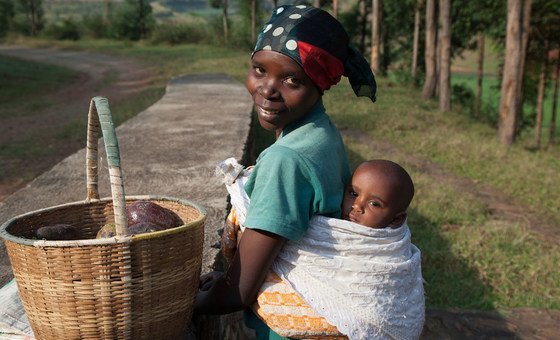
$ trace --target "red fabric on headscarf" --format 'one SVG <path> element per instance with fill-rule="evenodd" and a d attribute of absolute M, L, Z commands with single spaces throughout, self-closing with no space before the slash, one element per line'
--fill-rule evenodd
<path fill-rule="evenodd" d="M 326 91 L 333 85 L 337 84 L 340 80 L 344 72 L 344 66 L 342 62 L 325 50 L 302 41 L 298 41 L 298 49 L 303 68 L 306 73 L 321 90 L 322 91 Z"/>

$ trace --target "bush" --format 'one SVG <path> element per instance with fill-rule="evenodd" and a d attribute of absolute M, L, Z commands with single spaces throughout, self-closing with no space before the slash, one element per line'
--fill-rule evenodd
<path fill-rule="evenodd" d="M 472 90 L 467 86 L 460 84 L 452 85 L 451 92 L 452 102 L 457 103 L 470 111 L 472 111 L 473 106 L 474 102 L 474 94 Z"/>
<path fill-rule="evenodd" d="M 9 29 L 9 25 L 14 15 L 14 10 L 13 3 L 9 0 L 0 0 L 0 37 L 4 37 L 5 36 Z"/>
<path fill-rule="evenodd" d="M 82 34 L 81 29 L 77 22 L 73 19 L 69 18 L 65 18 L 59 23 L 50 24 L 45 30 L 45 35 L 52 38 L 59 40 L 73 40 L 75 41 L 80 39 Z"/>
<path fill-rule="evenodd" d="M 155 26 L 155 20 L 153 16 L 151 6 L 147 0 L 136 1 L 134 0 L 126 0 L 125 2 L 118 10 L 114 20 L 114 25 L 115 33 L 118 38 L 123 38 L 133 40 L 138 40 L 147 38 Z"/>
<path fill-rule="evenodd" d="M 229 27 L 229 44 L 237 47 L 243 49 L 251 50 L 254 46 L 254 44 L 251 40 L 251 31 L 250 24 L 247 22 L 242 20 L 238 20 L 234 22 Z"/>
<path fill-rule="evenodd" d="M 83 20 L 84 33 L 93 38 L 107 38 L 111 37 L 111 33 L 110 26 L 107 24 L 102 15 L 96 14 L 94 15 L 86 15 Z"/>
<path fill-rule="evenodd" d="M 173 45 L 184 43 L 198 43 L 204 41 L 207 35 L 207 32 L 205 28 L 206 25 L 201 25 L 196 23 L 178 22 L 166 22 L 156 26 L 151 35 L 151 42 L 156 43 L 165 43 Z"/>

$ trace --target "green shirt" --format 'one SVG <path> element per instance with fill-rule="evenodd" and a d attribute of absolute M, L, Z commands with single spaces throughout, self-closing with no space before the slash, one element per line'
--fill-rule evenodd
<path fill-rule="evenodd" d="M 340 133 L 326 114 L 323 104 L 320 100 L 304 118 L 285 127 L 276 142 L 262 152 L 258 158 L 254 169 L 244 188 L 251 200 L 244 226 L 254 229 L 265 230 L 292 240 L 302 237 L 307 230 L 310 218 L 316 214 L 332 217 L 340 217 L 344 186 L 350 179 L 349 164 Z"/>

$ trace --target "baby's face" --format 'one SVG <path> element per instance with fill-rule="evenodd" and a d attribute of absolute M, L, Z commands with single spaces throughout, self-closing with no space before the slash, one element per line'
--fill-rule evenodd
<path fill-rule="evenodd" d="M 377 228 L 384 228 L 388 226 L 398 227 L 398 225 L 392 225 L 395 221 L 398 212 L 395 206 L 396 198 L 396 193 L 388 179 L 381 174 L 367 167 L 358 167 L 354 173 L 350 184 L 345 189 L 342 207 L 342 218 L 366 226 Z"/>

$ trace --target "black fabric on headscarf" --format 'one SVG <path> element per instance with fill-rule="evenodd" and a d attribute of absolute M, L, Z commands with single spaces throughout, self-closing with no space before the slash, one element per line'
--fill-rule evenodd
<path fill-rule="evenodd" d="M 275 9 L 270 20 L 264 26 L 257 39 L 254 53 L 264 49 L 278 52 L 290 57 L 298 63 L 322 91 L 337 83 L 342 75 L 347 76 L 356 95 L 369 97 L 375 103 L 377 85 L 369 64 L 360 52 L 350 45 L 348 34 L 339 21 L 325 11 L 309 6 L 300 5 L 296 6 L 285 5 Z"/>

